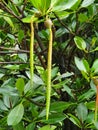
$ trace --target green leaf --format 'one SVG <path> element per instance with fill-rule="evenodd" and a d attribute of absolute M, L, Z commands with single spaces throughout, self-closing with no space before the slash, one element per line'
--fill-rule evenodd
<path fill-rule="evenodd" d="M 50 110 L 50 111 L 61 112 L 64 110 L 69 109 L 67 108 L 74 104 L 75 103 L 67 102 L 60 101 L 62 102 L 57 102 L 51 103 Z"/>
<path fill-rule="evenodd" d="M 94 46 L 97 40 L 97 37 L 93 37 L 92 40 L 91 45 Z"/>
<path fill-rule="evenodd" d="M 2 73 L 0 73 L 0 79 L 5 75 Z"/>
<path fill-rule="evenodd" d="M 16 106 L 16 107 L 12 109 L 8 116 L 7 121 L 8 125 L 17 125 L 22 119 L 24 112 L 24 108 L 22 104 L 20 102 L 20 104 Z"/>
<path fill-rule="evenodd" d="M 15 40 L 15 36 L 9 33 L 7 35 L 10 39 Z"/>
<path fill-rule="evenodd" d="M 90 51 L 91 52 L 93 52 L 98 51 L 98 47 L 96 47 L 96 48 Z"/>
<path fill-rule="evenodd" d="M 6 111 L 8 110 L 6 106 L 2 101 L 1 99 L 0 102 L 0 109 Z"/>
<path fill-rule="evenodd" d="M 51 6 L 50 6 L 52 9 L 52 11 L 57 12 L 62 11 L 68 9 L 69 9 L 73 6 L 75 5 L 78 0 L 51 0 Z"/>
<path fill-rule="evenodd" d="M 81 50 L 85 50 L 86 48 L 86 44 L 84 40 L 80 37 L 79 36 L 75 36 L 74 39 L 75 43 L 78 49 L 79 48 Z"/>
<path fill-rule="evenodd" d="M 59 80 L 63 78 L 67 78 L 75 74 L 72 72 L 68 73 L 70 72 L 65 72 L 67 73 L 63 73 L 63 74 L 56 77 L 55 80 Z"/>
<path fill-rule="evenodd" d="M 90 80 L 90 75 L 88 75 L 88 73 L 83 72 L 85 71 L 81 71 L 82 74 L 85 79 L 89 82 Z"/>
<path fill-rule="evenodd" d="M 81 103 L 77 106 L 77 110 L 75 111 L 77 111 L 77 115 L 79 119 L 80 119 L 82 123 L 86 120 L 88 113 L 87 107 L 82 103 Z"/>
<path fill-rule="evenodd" d="M 14 25 L 10 17 L 7 17 L 5 16 L 3 17 L 6 22 L 13 28 L 14 28 Z"/>
<path fill-rule="evenodd" d="M 58 12 L 56 12 L 56 14 L 61 20 L 68 17 L 72 12 L 62 11 Z M 55 18 L 54 14 L 51 14 L 51 17 Z M 57 21 L 57 19 L 53 20 L 56 21 Z M 65 28 L 66 32 L 69 32 L 66 30 Z M 64 28 L 60 28 L 62 29 Z M 63 31 L 64 31 L 65 30 L 63 30 Z"/>
<path fill-rule="evenodd" d="M 80 128 L 82 127 L 81 123 L 78 118 L 73 115 L 69 113 L 68 115 L 68 119 Z"/>
<path fill-rule="evenodd" d="M 93 64 L 91 68 L 91 71 L 95 73 L 98 73 L 98 59 L 96 59 Z"/>
<path fill-rule="evenodd" d="M 84 59 L 82 59 L 82 60 L 77 57 L 75 57 L 75 63 L 77 67 L 81 72 L 84 78 L 89 82 L 89 77 L 90 79 L 89 74 L 90 68 L 88 62 Z"/>
<path fill-rule="evenodd" d="M 73 10 L 77 10 L 79 5 L 80 5 L 80 4 L 82 0 L 78 0 L 74 5 L 74 7 L 73 5 L 71 9 Z"/>
<path fill-rule="evenodd" d="M 87 73 L 87 70 L 83 62 L 83 60 L 82 60 L 77 57 L 75 57 L 75 63 L 77 67 L 80 71 L 85 71 L 83 72 Z"/>
<path fill-rule="evenodd" d="M 30 23 L 31 21 L 32 15 L 28 15 L 28 16 L 22 19 L 22 22 L 26 23 Z M 34 21 L 37 21 L 38 19 L 34 17 Z"/>
<path fill-rule="evenodd" d="M 74 95 L 71 88 L 68 86 L 64 84 L 63 87 L 63 91 L 65 92 L 66 91 L 73 99 L 74 97 Z"/>
<path fill-rule="evenodd" d="M 21 95 L 23 93 L 25 84 L 24 81 L 24 79 L 22 78 L 18 78 L 16 82 L 16 86 L 18 90 L 20 93 Z"/>
<path fill-rule="evenodd" d="M 94 3 L 95 0 L 84 0 L 81 5 L 81 7 L 87 7 Z"/>
<path fill-rule="evenodd" d="M 55 130 L 56 126 L 51 125 L 53 126 L 47 125 L 45 127 L 44 125 L 41 129 L 40 127 L 39 130 Z"/>
<path fill-rule="evenodd" d="M 52 79 L 57 75 L 59 67 L 58 69 L 58 67 L 54 67 L 52 70 Z"/>
<path fill-rule="evenodd" d="M 53 124 L 58 123 L 62 121 L 66 118 L 64 114 L 62 113 L 56 113 L 58 114 L 54 114 L 50 115 L 48 120 L 44 119 L 46 120 L 42 120 L 42 122 L 50 124 Z"/>
<path fill-rule="evenodd" d="M 91 101 L 86 103 L 86 107 L 90 110 L 95 110 L 95 101 Z"/>
<path fill-rule="evenodd" d="M 20 43 L 24 37 L 24 31 L 23 30 L 19 30 L 18 35 L 18 39 Z"/>
<path fill-rule="evenodd" d="M 16 70 L 19 69 L 19 65 L 9 65 L 11 64 L 4 66 L 4 68 L 12 70 Z"/>
<path fill-rule="evenodd" d="M 63 34 L 68 33 L 68 32 L 69 31 L 64 28 L 59 28 L 56 32 L 55 36 L 56 34 L 56 38 L 61 37 Z"/>
<path fill-rule="evenodd" d="M 43 14 L 41 15 L 45 15 L 47 11 L 50 6 L 51 0 L 36 0 L 38 1 L 34 0 L 30 0 L 33 6 L 37 9 Z"/>
<path fill-rule="evenodd" d="M 42 80 L 38 75 L 34 74 L 33 80 L 35 84 L 42 85 L 44 84 Z M 30 72 L 26 71 L 27 76 L 30 78 Z"/>
<path fill-rule="evenodd" d="M 18 123 L 17 125 L 13 126 L 13 130 L 25 130 L 22 122 Z"/>
<path fill-rule="evenodd" d="M 18 54 L 19 58 L 23 60 L 25 62 L 27 62 L 27 54 L 25 53 L 22 53 Z"/>
<path fill-rule="evenodd" d="M 81 101 L 88 100 L 95 95 L 95 91 L 91 89 L 89 90 L 78 97 L 78 100 Z"/>
<path fill-rule="evenodd" d="M 80 13 L 78 19 L 81 23 L 84 22 L 86 22 L 88 19 L 87 15 L 82 13 Z"/>
<path fill-rule="evenodd" d="M 86 61 L 88 60 L 83 59 L 82 60 L 87 72 L 91 71 L 90 70 L 90 67 L 88 62 Z"/>
<path fill-rule="evenodd" d="M 11 96 L 18 96 L 18 94 L 15 88 L 11 87 L 7 85 L 3 87 L 0 87 L 0 94 Z"/>
<path fill-rule="evenodd" d="M 35 123 L 30 123 L 26 128 L 26 130 L 34 130 L 35 126 Z"/>

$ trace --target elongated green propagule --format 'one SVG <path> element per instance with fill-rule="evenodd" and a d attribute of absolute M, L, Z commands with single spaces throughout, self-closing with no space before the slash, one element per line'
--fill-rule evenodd
<path fill-rule="evenodd" d="M 49 30 L 49 42 L 48 53 L 47 66 L 47 84 L 46 97 L 46 120 L 48 120 L 49 114 L 50 103 L 51 95 L 51 75 L 52 61 L 52 38 L 53 40 L 52 31 L 52 21 L 50 19 L 46 19 L 45 24 L 45 25 Z"/>
<path fill-rule="evenodd" d="M 34 16 L 32 16 L 30 24 L 31 29 L 31 33 L 30 46 L 30 86 L 33 87 L 33 82 L 34 68 L 34 28 L 33 24 Z"/>

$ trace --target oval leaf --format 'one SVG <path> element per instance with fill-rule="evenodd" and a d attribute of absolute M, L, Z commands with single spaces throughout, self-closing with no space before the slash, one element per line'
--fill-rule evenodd
<path fill-rule="evenodd" d="M 18 105 L 13 109 L 12 110 L 9 114 L 7 120 L 8 125 L 17 125 L 22 119 L 24 112 L 24 108 L 22 104 L 21 103 Z"/>
<path fill-rule="evenodd" d="M 24 84 L 24 79 L 22 78 L 18 78 L 16 82 L 16 86 L 18 90 L 20 93 L 21 95 L 24 90 L 25 82 Z"/>
<path fill-rule="evenodd" d="M 85 42 L 81 37 L 75 36 L 74 40 L 77 47 L 78 48 L 81 50 L 85 50 L 86 48 L 86 43 Z"/>
<path fill-rule="evenodd" d="M 58 12 L 61 11 L 68 9 L 69 9 L 73 6 L 75 5 L 78 0 L 51 0 L 51 5 L 52 11 Z"/>
<path fill-rule="evenodd" d="M 75 57 L 75 63 L 77 67 L 80 71 L 84 71 L 86 74 L 87 71 L 83 61 L 77 57 Z"/>

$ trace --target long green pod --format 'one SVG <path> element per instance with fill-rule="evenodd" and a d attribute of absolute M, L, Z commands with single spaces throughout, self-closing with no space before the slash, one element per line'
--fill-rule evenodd
<path fill-rule="evenodd" d="M 50 19 L 45 22 L 49 22 L 49 27 L 48 25 L 49 31 L 49 41 L 48 54 L 47 67 L 47 84 L 46 97 L 46 120 L 48 120 L 49 114 L 50 103 L 51 95 L 51 76 L 52 62 L 52 43 L 53 39 L 52 32 L 52 23 Z"/>
<path fill-rule="evenodd" d="M 33 87 L 33 82 L 34 68 L 34 29 L 33 22 L 34 16 L 32 16 L 30 24 L 31 31 L 30 42 L 30 86 Z"/>

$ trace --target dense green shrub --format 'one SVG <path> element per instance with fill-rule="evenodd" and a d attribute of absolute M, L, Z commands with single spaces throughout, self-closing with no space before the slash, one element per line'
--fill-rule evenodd
<path fill-rule="evenodd" d="M 98 25 L 98 4 L 97 0 L 10 0 L 6 1 L 2 0 L 0 2 L 0 69 L 0 130 L 59 130 L 97 130 L 98 128 L 97 114 L 98 104 L 98 93 L 97 89 L 98 83 Z"/>

